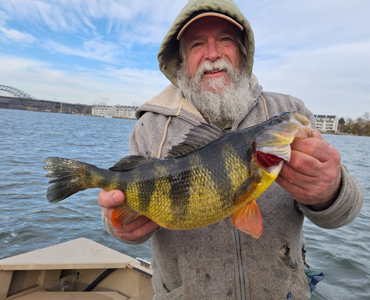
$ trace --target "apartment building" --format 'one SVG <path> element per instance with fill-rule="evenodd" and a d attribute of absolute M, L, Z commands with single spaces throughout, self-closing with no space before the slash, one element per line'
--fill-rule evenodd
<path fill-rule="evenodd" d="M 314 115 L 314 116 L 316 120 L 316 128 L 321 132 L 335 132 L 335 134 L 338 130 L 338 121 L 339 121 L 338 117 L 337 117 L 333 115 Z"/>
<path fill-rule="evenodd" d="M 139 106 L 122 106 L 118 105 L 114 106 L 98 105 L 96 105 L 92 107 L 92 115 L 94 116 L 107 117 L 126 118 L 131 119 L 135 119 L 135 112 L 138 107 Z"/>
<path fill-rule="evenodd" d="M 108 108 L 111 106 L 101 105 L 96 105 L 92 107 L 92 116 L 97 116 L 104 117 L 109 115 L 108 112 Z"/>

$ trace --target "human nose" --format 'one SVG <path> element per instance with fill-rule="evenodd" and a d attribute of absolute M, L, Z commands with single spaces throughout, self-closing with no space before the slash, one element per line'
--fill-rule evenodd
<path fill-rule="evenodd" d="M 216 43 L 212 41 L 210 42 L 208 42 L 207 47 L 206 57 L 205 58 L 211 61 L 214 61 L 220 58 L 221 58 L 221 53 L 218 48 Z"/>

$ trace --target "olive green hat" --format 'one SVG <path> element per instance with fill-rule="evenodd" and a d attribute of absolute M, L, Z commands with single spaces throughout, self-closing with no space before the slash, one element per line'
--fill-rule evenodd
<path fill-rule="evenodd" d="M 240 28 L 239 24 L 244 28 L 243 33 L 244 45 L 247 53 L 246 66 L 247 74 L 251 77 L 253 68 L 254 44 L 254 37 L 253 32 L 249 23 L 235 3 L 231 0 L 190 0 L 187 4 L 181 11 L 173 23 L 162 43 L 158 55 L 158 60 L 160 69 L 164 74 L 173 84 L 177 86 L 176 73 L 180 62 L 180 58 L 178 53 L 179 49 L 179 43 L 177 37 L 183 27 L 188 25 L 188 22 L 201 13 L 210 12 L 216 12 L 232 19 L 231 22 L 235 24 Z"/>

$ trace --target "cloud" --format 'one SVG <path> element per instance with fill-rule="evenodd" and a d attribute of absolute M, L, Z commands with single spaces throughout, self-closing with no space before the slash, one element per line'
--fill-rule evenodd
<path fill-rule="evenodd" d="M 35 42 L 36 38 L 30 34 L 25 32 L 22 32 L 12 28 L 9 28 L 5 25 L 7 25 L 8 16 L 5 12 L 0 10 L 0 40 L 1 40 L 7 43 L 11 41 L 14 42 L 21 44 L 31 44 Z"/>
<path fill-rule="evenodd" d="M 334 114 L 347 116 L 355 118 L 363 114 L 367 106 L 370 111 L 370 87 L 368 83 L 370 76 L 370 71 L 368 67 L 370 64 L 370 42 L 363 42 L 346 45 L 346 46 L 341 45 L 326 47 L 319 49 L 312 49 L 296 51 L 287 51 L 281 57 L 269 59 L 261 60 L 256 59 L 254 71 L 262 84 L 266 90 L 291 94 L 304 100 L 307 107 L 317 114 Z"/>
<path fill-rule="evenodd" d="M 50 40 L 44 43 L 44 46 L 50 51 L 68 55 L 79 56 L 87 59 L 91 59 L 103 62 L 112 63 L 117 63 L 119 57 L 123 55 L 117 44 L 105 41 L 100 37 L 95 39 L 87 41 L 83 41 L 81 47 L 73 47 L 64 45 Z"/>
<path fill-rule="evenodd" d="M 26 86 L 29 94 L 41 98 L 48 98 L 55 93 L 66 102 L 92 101 L 101 97 L 112 99 L 133 99 L 143 103 L 169 83 L 158 70 L 156 55 L 159 45 L 179 12 L 188 0 L 164 0 L 157 2 L 146 0 L 125 1 L 119 0 L 0 0 L 0 28 L 6 29 L 0 32 L 0 52 L 17 53 L 18 59 L 14 56 L 10 61 L 16 66 L 13 71 L 9 65 L 0 76 L 2 84 Z M 254 1 L 234 0 L 251 23 L 255 35 L 256 51 L 254 71 L 266 90 L 292 94 L 302 99 L 313 112 L 350 116 L 355 118 L 369 109 L 369 71 L 367 67 L 370 63 L 368 33 L 370 22 L 368 15 L 370 4 L 369 0 L 357 0 L 353 2 L 335 0 L 300 2 L 293 0 L 266 0 Z M 0 62 L 5 64 L 3 55 Z"/>
<path fill-rule="evenodd" d="M 5 41 L 10 40 L 17 43 L 22 44 L 30 44 L 34 43 L 37 39 L 31 35 L 27 33 L 23 33 L 17 30 L 13 29 L 8 29 L 4 27 L 1 26 L 0 29 L 0 33 L 1 31 L 2 35 L 0 35 L 0 38 Z"/>
<path fill-rule="evenodd" d="M 255 35 L 256 46 L 254 71 L 265 90 L 290 94 L 297 97 L 301 98 L 309 109 L 318 114 L 333 114 L 355 118 L 370 110 L 370 87 L 368 83 L 370 79 L 370 71 L 368 67 L 370 63 L 369 35 L 370 21 L 368 14 L 370 7 L 370 2 L 365 0 L 359 0 L 352 2 L 329 0 L 325 1 L 315 0 L 307 2 L 298 2 L 294 0 L 275 1 L 267 0 L 248 2 L 238 0 L 238 4 L 250 22 Z"/>
<path fill-rule="evenodd" d="M 162 90 L 168 83 L 167 79 L 159 71 L 132 69 L 128 68 L 118 69 L 112 67 L 108 67 L 102 70 L 84 69 L 70 69 L 67 71 L 63 71 L 56 69 L 50 64 L 36 60 L 23 59 L 15 56 L 0 56 L 0 64 L 2 68 L 0 75 L 0 80 L 1 84 L 11 86 L 19 89 L 39 99 L 51 100 L 55 99 L 62 102 L 91 104 L 104 98 L 108 98 L 110 105 L 116 104 L 129 105 L 133 103 L 143 103 L 147 101 Z"/>
<path fill-rule="evenodd" d="M 307 2 L 299 2 L 295 0 L 288 0 L 278 1 L 267 0 L 253 2 L 237 1 L 241 9 L 249 20 L 255 33 L 257 45 L 303 45 L 313 46 L 317 43 L 337 43 L 344 39 L 355 41 L 359 39 L 365 39 L 364 33 L 368 32 L 368 11 L 370 4 L 367 0 L 357 0 L 353 2 L 332 0 L 321 1 L 319 0 L 314 0 Z"/>
<path fill-rule="evenodd" d="M 76 28 L 80 28 L 81 23 L 75 12 L 63 6 L 63 2 L 59 1 L 48 1 L 36 0 L 32 1 L 24 0 L 15 0 L 13 1 L 1 1 L 0 6 L 7 15 L 9 20 L 15 20 L 22 23 L 28 23 L 31 27 L 44 26 L 53 31 L 72 31 Z"/>
<path fill-rule="evenodd" d="M 148 101 L 150 97 L 158 93 L 158 92 L 169 84 L 168 80 L 164 76 L 160 71 L 146 70 L 137 69 L 125 68 L 120 69 L 111 67 L 107 67 L 102 74 L 108 78 L 113 78 L 121 83 L 121 87 L 125 93 L 133 95 L 141 95 Z"/>
<path fill-rule="evenodd" d="M 112 28 L 120 35 L 127 36 L 128 30 L 132 33 L 136 31 L 141 34 L 136 36 L 136 40 L 140 41 L 140 36 L 146 40 L 145 36 L 156 37 L 156 42 L 160 41 L 161 37 L 154 34 L 157 28 L 162 28 L 164 23 L 166 29 L 173 20 L 175 16 L 180 10 L 182 6 L 181 2 L 186 3 L 186 1 L 180 1 L 162 0 L 160 4 L 152 1 L 140 0 L 132 1 L 110 0 L 112 1 L 100 0 L 66 0 L 62 1 L 52 0 L 36 0 L 32 1 L 24 0 L 15 0 L 11 1 L 0 1 L 0 7 L 9 17 L 9 19 L 16 20 L 32 24 L 31 26 L 44 26 L 53 31 L 66 32 L 85 32 L 98 30 L 97 22 L 105 22 L 105 33 L 110 32 Z"/>
<path fill-rule="evenodd" d="M 66 0 L 62 1 L 52 0 L 38 0 L 32 1 L 24 0 L 0 1 L 0 8 L 7 17 L 0 25 L 5 29 L 13 27 L 13 29 L 5 31 L 8 35 L 12 34 L 13 42 L 30 42 L 38 40 L 36 47 L 42 48 L 53 53 L 59 53 L 109 63 L 117 63 L 124 58 L 124 52 L 138 46 L 158 46 L 166 33 L 175 16 L 181 8 L 181 3 L 168 0 L 163 0 L 160 5 L 151 1 L 129 1 L 113 0 L 109 1 L 95 0 Z M 21 30 L 15 26 L 23 27 L 25 31 Z"/>

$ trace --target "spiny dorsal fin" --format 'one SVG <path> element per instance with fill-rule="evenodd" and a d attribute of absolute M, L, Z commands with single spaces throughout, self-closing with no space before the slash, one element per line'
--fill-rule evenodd
<path fill-rule="evenodd" d="M 177 145 L 173 146 L 169 152 L 167 157 L 170 158 L 178 157 L 183 155 L 188 154 L 196 150 L 198 150 L 215 141 L 223 137 L 226 133 L 222 128 L 217 125 L 213 123 L 209 124 L 203 123 L 193 128 L 187 133 L 183 142 Z"/>
<path fill-rule="evenodd" d="M 116 172 L 124 172 L 134 168 L 143 163 L 152 160 L 153 158 L 141 156 L 139 155 L 130 155 L 123 158 L 112 167 L 108 169 Z"/>

